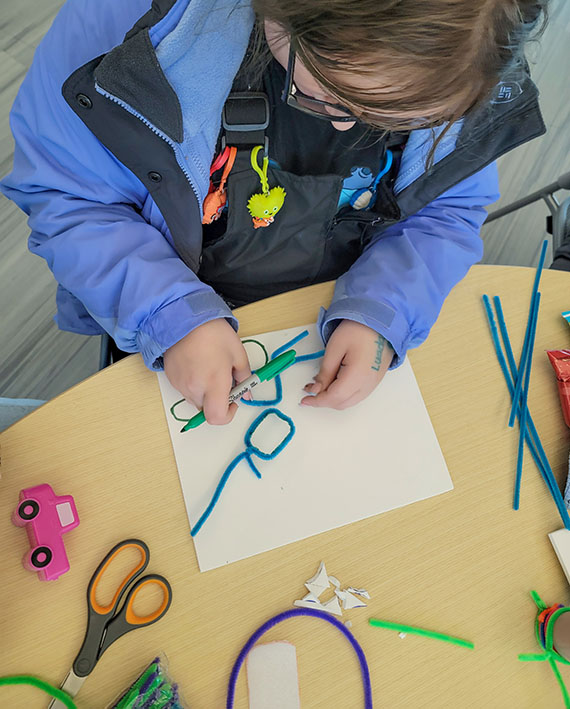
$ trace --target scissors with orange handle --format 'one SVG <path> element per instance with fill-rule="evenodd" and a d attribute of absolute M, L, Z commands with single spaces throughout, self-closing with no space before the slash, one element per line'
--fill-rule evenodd
<path fill-rule="evenodd" d="M 120 637 L 132 630 L 150 625 L 162 618 L 170 606 L 172 598 L 172 590 L 170 584 L 163 576 L 152 574 L 139 577 L 148 565 L 150 553 L 148 547 L 142 540 L 129 539 L 121 542 L 111 549 L 99 565 L 91 578 L 87 591 L 87 603 L 88 613 L 86 634 L 82 645 L 70 671 L 61 687 L 65 691 L 72 697 L 76 695 L 87 677 L 93 670 L 98 661 L 107 648 Z M 108 605 L 102 605 L 97 600 L 97 589 L 110 564 L 122 551 L 136 549 L 141 555 L 140 561 L 129 572 L 117 589 L 113 598 Z M 143 588 L 148 588 L 151 584 L 162 590 L 162 601 L 159 607 L 152 613 L 142 616 L 136 614 L 133 607 L 136 598 Z M 47 709 L 59 709 L 66 706 L 58 700 L 53 700 Z"/>

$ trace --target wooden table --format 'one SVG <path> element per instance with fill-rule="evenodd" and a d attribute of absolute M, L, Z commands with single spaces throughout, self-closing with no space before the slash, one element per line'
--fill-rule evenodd
<path fill-rule="evenodd" d="M 563 706 L 559 690 L 547 663 L 520 664 L 517 653 L 536 651 L 533 626 L 535 610 L 528 591 L 535 588 L 548 603 L 570 601 L 567 585 L 546 535 L 561 526 L 557 511 L 529 455 L 524 462 L 521 511 L 513 512 L 511 505 L 518 435 L 505 426 L 510 399 L 493 351 L 481 303 L 481 293 L 500 294 L 517 357 L 522 340 L 534 270 L 477 265 L 449 297 L 428 341 L 409 355 L 456 488 L 451 492 L 203 574 L 198 570 L 156 378 L 136 355 L 110 367 L 55 399 L 1 434 L 0 531 L 4 551 L 0 559 L 0 674 L 32 673 L 59 685 L 81 644 L 85 622 L 85 590 L 91 574 L 106 551 L 123 538 L 142 537 L 152 549 L 149 569 L 170 579 L 175 597 L 171 609 L 161 622 L 121 639 L 103 657 L 77 697 L 80 709 L 99 709 L 116 697 L 160 650 L 168 655 L 171 671 L 191 709 L 223 708 L 230 667 L 247 636 L 270 616 L 290 607 L 321 560 L 342 580 L 365 587 L 373 594 L 368 607 L 347 614 L 369 660 L 376 707 L 401 708 L 530 708 Z M 303 709 L 362 707 L 359 669 L 346 641 L 333 629 L 312 619 L 295 619 L 273 630 L 266 639 L 287 639 L 297 646 Z M 564 483 L 570 438 L 561 416 L 553 373 L 543 350 L 570 346 L 570 332 L 559 314 L 570 306 L 570 279 L 565 272 L 545 272 L 529 404 L 558 481 Z M 58 494 L 74 494 L 82 523 L 65 538 L 72 569 L 55 583 L 42 583 L 19 562 L 28 545 L 25 533 L 9 523 L 19 489 L 49 481 Z M 329 301 L 333 285 L 323 284 L 249 306 L 239 312 L 243 336 L 313 322 L 320 305 Z M 474 651 L 430 640 L 368 627 L 371 616 L 447 632 L 476 642 Z M 28 688 L 1 689 L 0 706 L 13 709 L 46 706 L 43 696 Z M 238 707 L 247 707 L 246 681 L 240 678 Z"/>

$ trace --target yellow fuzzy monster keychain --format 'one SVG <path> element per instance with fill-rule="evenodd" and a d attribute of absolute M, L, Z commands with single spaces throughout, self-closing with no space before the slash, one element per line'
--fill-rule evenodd
<path fill-rule="evenodd" d="M 247 203 L 247 207 L 250 214 L 252 216 L 254 228 L 267 227 L 274 221 L 274 217 L 283 205 L 286 194 L 285 190 L 280 186 L 273 187 L 270 191 L 268 184 L 267 172 L 268 168 L 268 156 L 263 157 L 263 165 L 260 169 L 258 162 L 258 152 L 264 148 L 260 145 L 254 148 L 251 152 L 251 163 L 252 167 L 259 176 L 261 183 L 262 193 L 257 193 L 251 196 Z"/>

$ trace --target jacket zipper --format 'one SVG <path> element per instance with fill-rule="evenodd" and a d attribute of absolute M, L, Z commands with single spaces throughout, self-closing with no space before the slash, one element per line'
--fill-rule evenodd
<path fill-rule="evenodd" d="M 172 140 L 140 114 L 125 102 L 111 94 L 102 88 L 99 84 L 95 83 L 95 87 L 97 92 L 106 98 L 119 105 L 129 113 L 137 118 L 155 134 L 167 143 L 173 151 L 178 165 L 185 176 L 193 191 L 200 207 L 202 210 L 202 201 L 186 167 L 184 159 L 177 143 Z M 195 158 L 192 158 L 198 170 L 203 173 Z"/>

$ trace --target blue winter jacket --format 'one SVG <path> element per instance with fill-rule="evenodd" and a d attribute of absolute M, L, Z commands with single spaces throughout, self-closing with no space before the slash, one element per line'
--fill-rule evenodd
<path fill-rule="evenodd" d="M 45 259 L 59 284 L 57 299 L 59 328 L 83 334 L 109 333 L 123 351 L 141 352 L 148 367 L 160 369 L 162 353 L 196 327 L 212 319 L 224 317 L 237 328 L 237 321 L 223 300 L 179 258 L 164 219 L 144 185 L 100 143 L 63 100 L 61 86 L 74 69 L 120 44 L 126 32 L 149 9 L 151 0 L 67 0 L 41 44 L 12 109 L 11 124 L 16 143 L 13 172 L 2 181 L 0 189 L 29 215 L 31 251 Z M 325 342 L 339 319 L 350 319 L 366 324 L 384 336 L 396 350 L 395 365 L 426 338 L 450 290 L 483 255 L 479 230 L 486 216 L 485 206 L 498 198 L 497 169 L 494 162 L 440 195 L 417 213 L 392 226 L 372 241 L 347 273 L 337 280 L 333 301 L 318 322 Z M 183 142 L 170 145 L 201 203 L 207 191 L 209 170 L 220 125 L 221 110 L 244 54 L 254 19 L 248 3 L 225 0 L 177 0 L 164 18 L 150 29 L 150 39 L 166 78 L 178 95 L 183 115 Z M 413 131 L 405 149 L 395 187 L 396 195 L 422 175 L 433 137 L 431 131 Z M 457 123 L 437 146 L 436 163 L 453 151 L 462 122 Z M 192 224 L 188 236 L 200 249 L 201 224 Z M 122 102 L 125 111 L 137 111 Z"/>

